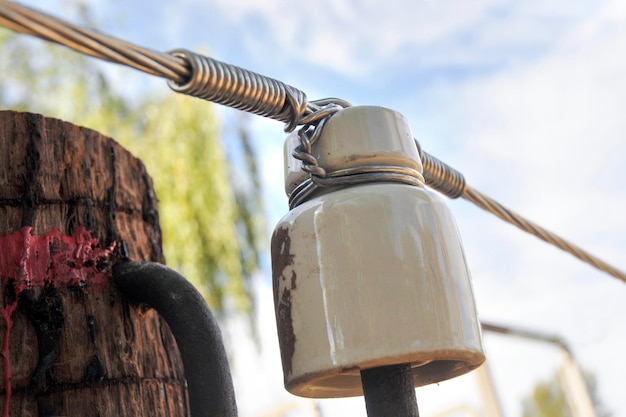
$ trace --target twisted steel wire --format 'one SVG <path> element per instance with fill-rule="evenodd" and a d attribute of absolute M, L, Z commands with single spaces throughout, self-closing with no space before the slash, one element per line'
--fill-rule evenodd
<path fill-rule="evenodd" d="M 41 12 L 4 0 L 0 0 L 0 24 L 16 31 L 28 34 L 63 45 L 82 53 L 108 61 L 128 66 L 166 79 L 173 90 L 284 122 L 286 131 L 292 131 L 299 125 L 313 125 L 328 117 L 328 104 L 338 104 L 344 108 L 350 104 L 336 99 L 321 100 L 317 102 L 308 102 L 305 93 L 280 81 L 228 64 L 184 50 L 176 50 L 169 54 L 146 49 L 110 36 L 80 27 Z M 626 282 L 626 274 L 564 239 L 531 222 L 467 185 L 461 173 L 420 149 L 424 167 L 424 177 L 427 185 L 452 198 L 462 197 L 485 210 L 529 233 L 569 253 L 592 266 Z"/>
<path fill-rule="evenodd" d="M 85 54 L 134 68 L 147 73 L 167 79 L 170 87 L 175 91 L 218 103 L 287 123 L 286 130 L 291 131 L 300 123 L 300 119 L 318 110 L 318 106 L 307 102 L 305 93 L 280 81 L 250 71 L 181 49 L 166 53 L 157 52 L 128 43 L 110 36 L 86 29 L 33 9 L 5 1 L 0 1 L 0 24 L 17 31 L 36 36 L 45 40 L 58 43 Z"/>
<path fill-rule="evenodd" d="M 530 234 L 569 253 L 580 260 L 596 268 L 605 272 L 614 277 L 626 283 L 626 273 L 614 267 L 597 257 L 591 254 L 574 244 L 566 240 L 538 225 L 528 220 L 489 197 L 467 185 L 461 197 L 507 222 Z"/>
<path fill-rule="evenodd" d="M 0 1 L 0 23 L 8 28 L 66 46 L 79 52 L 105 60 L 128 66 L 150 74 L 182 82 L 190 76 L 190 72 L 184 61 L 176 57 L 166 54 L 139 47 L 101 33 L 86 29 L 33 9 L 5 1 Z"/>
<path fill-rule="evenodd" d="M 454 199 L 460 197 L 472 203 L 482 209 L 534 236 L 572 255 L 582 261 L 626 283 L 626 273 L 614 267 L 576 245 L 551 232 L 518 214 L 470 186 L 466 184 L 463 174 L 436 158 L 423 151 L 417 141 L 416 142 L 422 160 L 426 184 L 447 196 Z"/>
<path fill-rule="evenodd" d="M 540 332 L 507 326 L 503 326 L 487 322 L 481 321 L 481 327 L 483 331 L 486 331 L 524 338 L 532 340 L 541 341 L 557 345 L 562 349 L 571 354 L 571 350 L 563 339 L 556 335 L 545 334 Z"/>

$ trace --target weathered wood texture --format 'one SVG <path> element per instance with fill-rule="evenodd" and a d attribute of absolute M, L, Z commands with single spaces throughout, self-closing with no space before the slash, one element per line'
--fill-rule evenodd
<path fill-rule="evenodd" d="M 13 327 L 8 338 L 12 394 L 8 411 L 11 417 L 49 416 L 93 417 L 143 416 L 184 417 L 188 409 L 182 365 L 175 342 L 167 326 L 153 310 L 129 305 L 110 283 L 99 289 L 59 284 L 52 287 L 30 289 L 19 294 L 19 302 L 12 315 Z M 78 227 L 85 227 L 99 242 L 98 247 L 104 248 L 116 241 L 116 251 L 124 250 L 131 260 L 163 261 L 157 208 L 150 178 L 141 162 L 112 140 L 93 131 L 35 114 L 0 111 L 0 237 L 9 235 L 32 225 L 32 235 L 39 235 L 58 227 L 62 235 L 70 235 Z M 5 279 L 0 279 L 0 304 L 5 307 L 16 299 L 16 292 Z M 0 404 L 5 400 L 7 391 L 6 369 L 2 369 Z M 6 320 L 0 320 L 0 340 L 7 334 Z"/>

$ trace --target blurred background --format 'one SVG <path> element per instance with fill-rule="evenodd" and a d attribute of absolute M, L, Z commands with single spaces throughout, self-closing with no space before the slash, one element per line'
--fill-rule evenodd
<path fill-rule="evenodd" d="M 468 2 L 457 0 L 319 0 L 315 2 L 231 0 L 125 1 L 117 0 L 29 0 L 22 3 L 160 52 L 183 47 L 286 82 L 306 92 L 310 99 L 340 97 L 357 105 L 373 103 L 404 113 L 423 149 L 464 173 L 469 184 L 534 221 L 589 250 L 622 270 L 626 270 L 626 137 L 626 4 L 616 0 L 537 1 L 483 0 Z M 82 57 L 67 49 L 0 29 L 0 108 L 37 112 L 93 128 L 118 140 L 146 162 L 158 192 L 167 262 L 196 283 L 219 316 L 225 330 L 241 417 L 366 415 L 362 398 L 313 401 L 292 396 L 284 390 L 274 321 L 268 241 L 274 225 L 288 210 L 283 190 L 282 124 L 174 94 L 163 81 L 133 70 Z M 463 201 L 449 201 L 463 239 L 481 320 L 562 337 L 585 374 L 599 416 L 626 416 L 623 398 L 626 361 L 622 356 L 626 342 L 626 285 Z M 485 332 L 484 336 L 490 371 L 504 416 L 569 416 L 556 376 L 564 358 L 555 344 Z M 487 414 L 478 375 L 470 375 L 416 390 L 422 416 L 471 416 Z"/>

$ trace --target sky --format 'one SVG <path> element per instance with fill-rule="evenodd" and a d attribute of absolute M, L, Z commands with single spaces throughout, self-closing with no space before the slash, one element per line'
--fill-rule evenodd
<path fill-rule="evenodd" d="M 626 271 L 626 176 L 623 172 L 626 161 L 626 3 L 616 0 L 478 0 L 470 2 L 459 0 L 320 0 L 313 2 L 281 0 L 133 0 L 85 0 L 95 13 L 99 29 L 139 45 L 162 51 L 180 47 L 206 52 L 214 58 L 276 78 L 305 91 L 309 98 L 341 97 L 357 105 L 373 104 L 391 108 L 406 116 L 423 149 L 461 171 L 471 186 Z M 626 342 L 626 285 L 525 233 L 460 199 L 448 202 L 458 224 L 472 277 L 479 317 L 485 321 L 558 335 L 567 342 L 580 365 L 597 376 L 599 397 L 613 416 L 626 416 L 623 398 L 626 361 L 622 356 Z M 283 391 L 269 274 L 267 268 L 257 277 L 258 316 L 262 345 L 260 353 L 235 324 L 227 332 L 241 417 L 261 417 L 281 408 L 290 416 L 365 416 L 362 399 L 312 401 L 299 399 Z M 521 416 L 521 400 L 532 391 L 533 385 L 552 376 L 561 360 L 554 346 L 485 333 L 487 356 L 506 417 Z M 288 210 L 283 192 L 282 145 L 285 136 L 280 123 L 254 116 L 249 122 L 261 165 L 269 230 Z M 472 375 L 416 390 L 422 416 L 435 416 L 454 408 L 479 411 L 482 407 L 475 379 Z M 131 95 L 148 89 L 167 91 L 166 82 L 111 64 L 111 78 Z M 28 1 L 27 3 L 66 19 L 75 18 L 65 6 L 69 0 Z M 220 108 L 226 131 L 237 117 L 236 111 Z M 458 411 L 448 416 L 469 416 L 470 411 Z"/>

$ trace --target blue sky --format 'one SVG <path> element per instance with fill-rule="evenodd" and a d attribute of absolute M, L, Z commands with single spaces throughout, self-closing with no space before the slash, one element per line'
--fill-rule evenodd
<path fill-rule="evenodd" d="M 307 92 L 311 99 L 337 96 L 357 104 L 376 104 L 404 113 L 423 148 L 463 172 L 471 185 L 543 225 L 626 271 L 626 177 L 622 169 L 626 164 L 626 6 L 620 1 L 508 0 L 419 0 L 415 1 L 333 0 L 302 2 L 283 0 L 183 0 L 174 2 L 162 0 L 86 0 L 94 9 L 102 30 L 140 45 L 163 51 L 179 47 L 205 50 L 214 58 L 280 79 Z M 597 374 L 601 399 L 615 415 L 626 415 L 622 380 L 626 367 L 622 355 L 626 341 L 626 285 L 529 236 L 462 201 L 450 201 L 466 250 L 481 318 L 563 336 L 584 368 Z M 265 345 L 262 356 L 245 347 L 235 351 L 236 386 L 242 416 L 256 417 L 282 404 L 291 404 L 296 399 L 283 392 L 267 276 L 259 279 L 260 306 L 259 315 Z M 507 417 L 520 415 L 520 401 L 538 380 L 549 376 L 560 362 L 554 348 L 486 334 L 487 351 Z M 262 166 L 270 228 L 286 211 L 286 200 L 282 194 L 282 125 L 255 117 L 250 121 Z M 432 415 L 459 402 L 481 407 L 472 377 L 416 391 L 424 416 Z M 148 88 L 166 92 L 165 83 L 127 69 L 111 66 L 112 77 L 131 92 Z M 365 415 L 361 399 L 320 403 L 324 415 Z M 72 18 L 61 1 L 27 2 L 60 17 Z M 305 401 L 297 403 L 290 415 L 314 415 Z M 234 111 L 220 110 L 226 122 L 234 117 Z"/>

